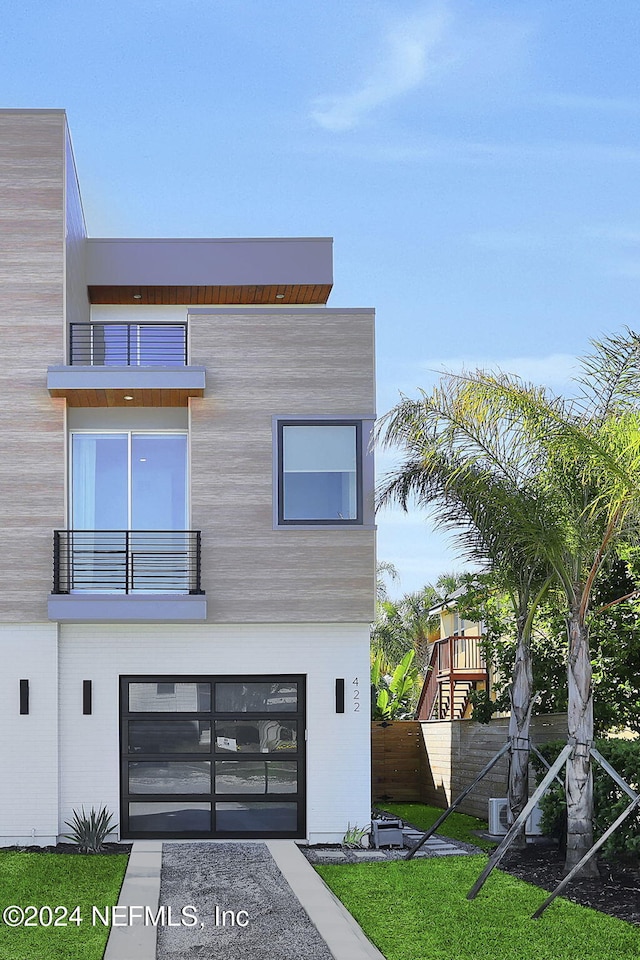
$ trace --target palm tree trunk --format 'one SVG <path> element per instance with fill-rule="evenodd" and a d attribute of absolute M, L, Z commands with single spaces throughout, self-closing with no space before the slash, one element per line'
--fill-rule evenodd
<path fill-rule="evenodd" d="M 421 673 L 425 674 L 430 662 L 431 655 L 433 644 L 426 635 L 420 634 L 414 638 L 414 648 L 416 653 L 415 660 L 415 664 Z"/>
<path fill-rule="evenodd" d="M 508 778 L 508 803 L 512 820 L 516 819 L 524 808 L 528 799 L 529 734 L 533 689 L 533 681 L 529 641 L 523 618 L 519 617 L 517 626 L 518 632 L 517 645 L 510 692 L 511 708 L 509 726 L 510 754 Z M 524 830 L 513 843 L 522 849 L 527 844 Z"/>
<path fill-rule="evenodd" d="M 578 611 L 574 608 L 568 622 L 569 655 L 568 660 L 568 735 L 574 749 L 567 763 L 566 773 L 567 821 L 567 843 L 565 867 L 566 873 L 580 860 L 593 844 L 593 784 L 589 749 L 593 742 L 593 709 L 588 629 Z M 579 872 L 582 877 L 599 877 L 599 872 L 594 858 Z"/>

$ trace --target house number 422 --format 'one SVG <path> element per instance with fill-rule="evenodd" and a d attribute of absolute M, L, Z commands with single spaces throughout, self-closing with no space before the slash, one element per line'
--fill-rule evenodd
<path fill-rule="evenodd" d="M 359 682 L 359 678 L 355 677 L 352 681 L 352 692 L 353 712 L 360 712 L 360 699 Z"/>

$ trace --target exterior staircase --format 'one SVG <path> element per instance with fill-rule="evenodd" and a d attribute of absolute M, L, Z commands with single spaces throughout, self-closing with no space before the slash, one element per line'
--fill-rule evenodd
<path fill-rule="evenodd" d="M 470 697 L 473 690 L 488 688 L 489 677 L 481 645 L 482 637 L 476 635 L 472 636 L 453 635 L 437 641 L 433 647 L 425 681 L 416 712 L 416 718 L 422 720 L 456 720 L 469 718 L 472 712 Z"/>

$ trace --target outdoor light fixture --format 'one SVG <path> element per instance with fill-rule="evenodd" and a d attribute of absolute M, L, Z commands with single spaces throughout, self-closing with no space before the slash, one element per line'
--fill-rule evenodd
<path fill-rule="evenodd" d="M 281 293 L 275 295 L 276 299 L 284 299 L 285 295 Z"/>
<path fill-rule="evenodd" d="M 123 399 L 126 401 L 131 401 L 134 399 L 133 396 L 129 395 L 124 395 Z"/>
<path fill-rule="evenodd" d="M 83 706 L 83 714 L 88 715 L 92 714 L 92 680 L 83 680 L 83 696 L 82 700 Z"/>
<path fill-rule="evenodd" d="M 140 300 L 142 299 L 142 294 L 138 293 L 134 293 L 136 294 L 133 294 L 133 299 Z"/>
<path fill-rule="evenodd" d="M 29 715 L 29 679 L 20 679 L 19 684 L 19 689 L 20 693 L 19 698 L 19 711 L 21 715 Z"/>
<path fill-rule="evenodd" d="M 335 693 L 336 713 L 345 713 L 345 681 L 342 677 L 335 680 Z"/>

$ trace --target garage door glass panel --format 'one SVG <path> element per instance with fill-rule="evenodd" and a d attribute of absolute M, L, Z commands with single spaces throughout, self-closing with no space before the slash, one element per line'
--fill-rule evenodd
<path fill-rule="evenodd" d="M 171 835 L 181 832 L 206 833 L 211 832 L 211 804 L 206 802 L 175 802 L 171 803 L 153 802 L 133 802 L 128 805 L 129 831 L 134 832 L 142 832 L 151 834 L 164 833 Z"/>
<path fill-rule="evenodd" d="M 211 792 L 211 762 L 199 760 L 191 762 L 138 761 L 129 763 L 129 793 L 134 794 L 202 794 Z"/>
<path fill-rule="evenodd" d="M 129 710 L 133 712 L 206 712 L 210 711 L 211 691 L 211 685 L 207 683 L 175 683 L 157 682 L 147 683 L 129 683 Z"/>
<path fill-rule="evenodd" d="M 289 682 L 251 682 L 249 683 L 216 683 L 215 698 L 215 710 L 221 712 L 296 712 L 298 708 L 297 684 Z"/>
<path fill-rule="evenodd" d="M 210 753 L 211 725 L 209 721 L 188 720 L 132 721 L 128 725 L 128 733 L 129 753 L 155 754 L 160 753 Z"/>
<path fill-rule="evenodd" d="M 297 793 L 297 763 L 293 761 L 248 761 L 234 760 L 232 761 L 215 761 L 215 793 L 220 794 L 252 794 Z"/>
<path fill-rule="evenodd" d="M 266 833 L 296 830 L 297 803 L 276 803 L 246 802 L 233 801 L 215 803 L 215 809 L 217 829 L 221 831 L 237 833 L 248 831 L 257 831 Z"/>
<path fill-rule="evenodd" d="M 248 718 L 241 721 L 224 720 L 215 723 L 215 741 L 214 748 L 216 753 L 245 753 L 249 752 L 274 753 L 297 750 L 297 721 L 280 721 L 272 718 L 261 720 Z"/>

